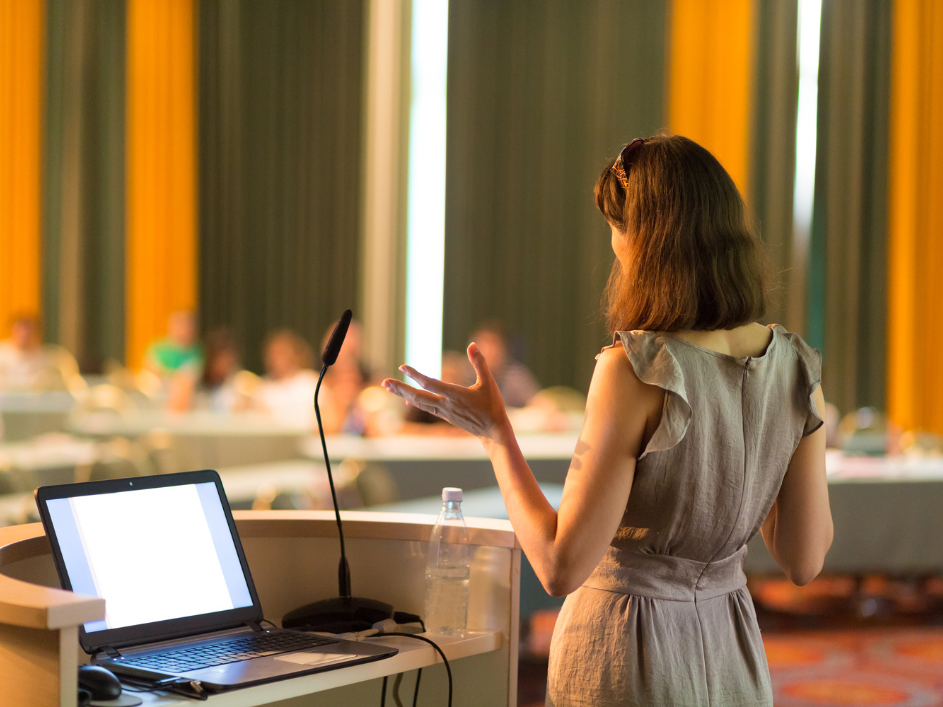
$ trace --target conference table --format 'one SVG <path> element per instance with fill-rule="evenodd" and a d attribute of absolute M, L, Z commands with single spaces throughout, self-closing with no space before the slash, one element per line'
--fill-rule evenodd
<path fill-rule="evenodd" d="M 198 413 L 174 416 L 158 412 L 128 416 L 84 417 L 71 425 L 82 437 L 58 437 L 55 444 L 21 443 L 0 445 L 0 468 L 13 468 L 33 486 L 73 481 L 76 466 L 91 463 L 96 441 L 120 434 L 132 439 L 158 430 L 173 440 L 177 448 L 193 452 L 184 469 L 214 468 L 243 480 L 229 491 L 236 502 L 246 504 L 264 488 L 264 495 L 302 493 L 318 498 L 325 482 L 320 439 L 304 429 L 288 427 L 251 415 L 221 417 Z M 943 572 L 943 456 L 864 457 L 830 450 L 825 454 L 830 500 L 837 533 L 824 570 L 839 573 L 880 572 L 909 574 Z M 328 437 L 327 444 L 337 474 L 345 474 L 340 462 L 351 459 L 362 465 L 382 465 L 393 478 L 398 499 L 407 502 L 438 497 L 443 486 L 459 486 L 468 493 L 484 489 L 488 516 L 501 517 L 504 512 L 489 460 L 479 442 L 471 437 L 408 436 L 373 438 L 340 435 Z M 563 484 L 579 433 L 569 432 L 556 434 L 519 434 L 520 447 L 540 483 L 550 490 Z M 753 573 L 778 573 L 777 567 L 758 538 L 751 544 L 746 568 Z"/>
<path fill-rule="evenodd" d="M 110 411 L 88 412 L 70 418 L 66 429 L 70 434 L 93 439 L 124 438 L 132 440 L 156 436 L 178 456 L 180 465 L 186 469 L 199 469 L 268 462 L 297 458 L 300 442 L 312 433 L 310 427 L 302 425 L 290 425 L 259 413 L 222 414 L 209 411 L 174 413 L 161 410 L 142 409 L 116 414 Z"/>
<path fill-rule="evenodd" d="M 881 574 L 912 576 L 943 574 L 943 458 L 869 458 L 847 457 L 840 451 L 828 451 L 826 460 L 830 502 L 835 528 L 835 539 L 825 561 L 823 573 L 856 575 Z M 558 608 L 564 600 L 547 595 L 524 555 L 521 570 L 521 616 L 526 617 L 541 609 Z M 466 491 L 462 506 L 465 517 L 507 519 L 507 514 L 499 489 L 493 486 Z M 746 574 L 782 576 L 781 572 L 758 534 L 749 544 L 745 568 Z M 378 506 L 370 510 L 404 513 L 435 513 L 441 504 L 438 496 L 431 494 L 427 497 Z M 564 489 L 560 483 L 540 483 L 545 495 L 557 509 Z"/>
<path fill-rule="evenodd" d="M 456 486 L 467 490 L 491 487 L 495 484 L 493 470 L 481 443 L 471 436 L 436 437 L 419 435 L 373 438 L 339 435 L 327 438 L 327 447 L 332 462 L 353 459 L 363 463 L 383 465 L 395 479 L 401 499 L 415 499 L 439 494 L 444 486 Z M 544 483 L 563 484 L 578 438 L 578 432 L 559 433 L 522 433 L 518 435 L 519 445 L 537 480 Z M 320 438 L 310 437 L 301 442 L 300 453 L 311 460 L 323 460 Z"/>
<path fill-rule="evenodd" d="M 20 392 L 0 392 L 0 438 L 6 442 L 14 442 L 24 440 L 38 435 L 65 430 L 69 414 L 75 404 L 75 399 L 70 393 L 63 391 L 51 391 L 42 393 Z"/>

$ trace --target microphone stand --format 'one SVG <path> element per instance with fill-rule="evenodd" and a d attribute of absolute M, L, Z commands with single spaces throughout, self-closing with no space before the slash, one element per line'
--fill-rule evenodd
<path fill-rule="evenodd" d="M 298 608 L 285 615 L 282 620 L 282 628 L 293 628 L 335 633 L 343 633 L 370 629 L 375 623 L 391 617 L 393 613 L 393 606 L 379 600 L 352 597 L 349 565 L 346 556 L 342 525 L 318 401 L 318 396 L 322 382 L 330 364 L 324 361 L 315 391 L 314 404 L 324 459 L 327 471 L 340 541 L 340 559 L 338 569 L 338 589 L 339 597 L 317 601 Z"/>

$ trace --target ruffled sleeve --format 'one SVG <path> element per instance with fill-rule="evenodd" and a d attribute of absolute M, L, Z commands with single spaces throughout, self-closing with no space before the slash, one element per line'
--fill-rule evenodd
<path fill-rule="evenodd" d="M 642 382 L 662 388 L 666 393 L 660 424 L 649 441 L 639 459 L 650 453 L 668 450 L 678 444 L 684 437 L 690 424 L 693 412 L 687 397 L 683 374 L 680 366 L 668 347 L 663 336 L 655 332 L 645 331 L 617 332 L 635 373 Z"/>
<path fill-rule="evenodd" d="M 814 396 L 814 391 L 821 383 L 821 355 L 819 351 L 809 346 L 799 335 L 788 332 L 779 327 L 791 344 L 797 355 L 800 372 L 799 381 L 799 389 L 797 393 L 797 402 L 805 412 L 806 416 L 802 437 L 806 436 L 818 430 L 824 423 L 822 412 L 818 411 Z"/>

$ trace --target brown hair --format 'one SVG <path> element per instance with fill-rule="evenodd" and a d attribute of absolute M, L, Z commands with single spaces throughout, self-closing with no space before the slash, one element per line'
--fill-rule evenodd
<path fill-rule="evenodd" d="M 628 176 L 628 188 L 624 190 L 612 168 L 616 160 L 610 160 L 595 185 L 595 204 L 609 223 L 626 236 L 627 254 L 615 261 L 604 296 L 604 308 L 611 331 L 641 330 L 664 331 L 732 329 L 763 317 L 768 299 L 766 253 L 746 216 L 743 201 L 732 179 L 710 152 L 686 137 L 662 134 L 649 139 L 634 152 Z"/>

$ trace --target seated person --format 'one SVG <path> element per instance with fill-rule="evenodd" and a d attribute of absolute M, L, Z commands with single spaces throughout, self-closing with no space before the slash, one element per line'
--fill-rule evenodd
<path fill-rule="evenodd" d="M 239 377 L 248 374 L 241 370 L 239 353 L 233 333 L 224 327 L 211 331 L 204 339 L 205 362 L 202 374 L 196 383 L 192 404 L 194 410 L 208 410 L 221 413 L 239 412 L 248 408 L 249 401 L 238 383 Z"/>
<path fill-rule="evenodd" d="M 511 357 L 508 350 L 505 330 L 499 322 L 489 321 L 481 324 L 476 328 L 471 340 L 475 342 L 484 356 L 497 383 L 506 407 L 526 407 L 540 389 L 538 382 L 528 368 Z M 475 377 L 472 370 L 469 384 L 474 383 Z M 467 369 L 472 369 L 468 364 Z"/>
<path fill-rule="evenodd" d="M 358 397 L 368 383 L 370 375 L 362 360 L 363 354 L 363 345 L 362 328 L 358 321 L 352 320 L 336 361 L 328 370 L 325 376 L 319 398 L 319 405 L 322 416 L 322 423 L 326 434 L 346 433 L 360 435 L 364 433 L 365 425 L 364 414 L 358 403 Z M 322 340 L 322 351 L 326 345 L 337 323 L 328 329 Z"/>
<path fill-rule="evenodd" d="M 264 345 L 264 362 L 266 373 L 255 394 L 254 403 L 257 408 L 268 413 L 277 420 L 287 425 L 312 427 L 316 425 L 313 402 L 318 376 L 311 368 L 313 358 L 310 346 L 301 336 L 289 329 L 280 329 L 269 334 Z"/>
<path fill-rule="evenodd" d="M 0 342 L 0 392 L 65 390 L 66 388 L 55 351 L 43 345 L 40 320 L 33 315 L 18 315 L 13 318 L 10 340 Z"/>
<path fill-rule="evenodd" d="M 468 436 L 466 432 L 435 416 L 417 407 L 408 406 L 398 397 L 387 394 L 385 390 L 378 386 L 366 387 L 359 397 L 357 406 L 363 413 L 365 436 L 413 435 L 430 436 Z M 461 385 L 470 385 L 467 369 L 471 368 L 464 354 L 455 351 L 445 351 L 442 358 L 441 381 Z"/>
<path fill-rule="evenodd" d="M 163 379 L 171 378 L 180 372 L 195 378 L 203 368 L 203 351 L 197 339 L 197 329 L 194 313 L 190 311 L 177 311 L 169 316 L 166 338 L 153 342 L 146 351 L 144 363 L 145 368 Z"/>

